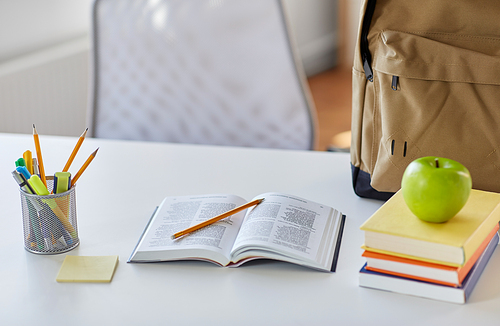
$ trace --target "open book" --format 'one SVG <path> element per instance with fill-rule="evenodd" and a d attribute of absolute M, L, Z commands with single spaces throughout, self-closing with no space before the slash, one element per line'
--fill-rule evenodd
<path fill-rule="evenodd" d="M 170 239 L 173 234 L 246 203 L 245 199 L 232 195 L 215 195 L 166 197 L 151 218 L 128 262 L 136 263 L 181 260 L 205 260 L 224 266 L 236 267 L 250 260 L 262 258 L 289 262 L 324 271 L 335 271 L 345 218 L 339 211 L 327 206 L 294 196 L 277 193 L 267 193 L 254 197 L 266 199 L 259 204 L 176 240 Z"/>

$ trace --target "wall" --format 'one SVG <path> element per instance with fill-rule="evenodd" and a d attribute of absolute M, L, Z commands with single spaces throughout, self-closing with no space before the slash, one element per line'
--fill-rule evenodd
<path fill-rule="evenodd" d="M 26 54 L 71 40 L 88 34 L 90 23 L 90 11 L 93 0 L 17 0 L 13 1 L 9 0 L 0 0 L 0 63 L 17 57 Z"/>
<path fill-rule="evenodd" d="M 351 69 L 353 63 L 355 46 L 357 40 L 361 1 L 362 0 L 339 0 L 339 39 L 338 43 L 339 49 L 339 55 L 337 65 L 343 69 Z"/>
<path fill-rule="evenodd" d="M 308 77 L 335 66 L 337 62 L 338 42 L 338 0 L 285 0 L 284 3 L 289 19 L 292 31 L 295 37 L 305 71 Z"/>
<path fill-rule="evenodd" d="M 2 117 L 0 121 L 0 132 L 32 133 L 31 125 L 35 123 L 40 133 L 46 134 L 76 136 L 80 134 L 85 127 L 87 102 L 89 38 L 90 14 L 92 0 L 14 0 L 0 0 L 0 110 Z"/>
<path fill-rule="evenodd" d="M 0 121 L 0 132 L 32 133 L 31 125 L 35 123 L 40 133 L 56 135 L 79 136 L 85 127 L 88 84 L 88 60 L 90 44 L 89 32 L 91 7 L 93 0 L 0 0 L 0 110 L 2 117 Z M 337 61 L 337 0 L 284 0 L 285 9 L 288 15 L 292 31 L 295 35 L 302 62 L 308 76 L 312 75 L 335 66 Z"/>

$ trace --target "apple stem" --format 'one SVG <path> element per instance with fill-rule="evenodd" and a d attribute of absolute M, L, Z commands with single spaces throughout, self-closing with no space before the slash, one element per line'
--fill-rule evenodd
<path fill-rule="evenodd" d="M 435 158 L 436 169 L 437 168 L 439 168 L 439 163 L 438 158 Z"/>

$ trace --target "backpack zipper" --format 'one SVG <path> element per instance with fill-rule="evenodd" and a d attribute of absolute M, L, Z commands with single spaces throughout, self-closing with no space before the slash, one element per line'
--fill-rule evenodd
<path fill-rule="evenodd" d="M 368 1 L 363 21 L 361 33 L 361 42 L 360 47 L 361 53 L 361 57 L 363 61 L 363 66 L 366 77 L 370 82 L 373 82 L 373 71 L 371 67 L 371 55 L 369 51 L 368 42 L 368 34 L 372 19 L 375 8 L 376 0 L 368 0 Z"/>

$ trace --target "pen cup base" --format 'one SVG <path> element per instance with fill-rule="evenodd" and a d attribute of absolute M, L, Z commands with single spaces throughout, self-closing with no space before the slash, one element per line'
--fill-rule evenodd
<path fill-rule="evenodd" d="M 48 251 L 44 251 L 32 250 L 32 249 L 25 246 L 25 250 L 29 252 L 34 254 L 45 255 L 49 255 L 60 254 L 68 252 L 74 249 L 79 246 L 80 242 L 79 241 L 76 243 L 72 243 L 74 244 L 63 249 L 57 250 Z"/>

